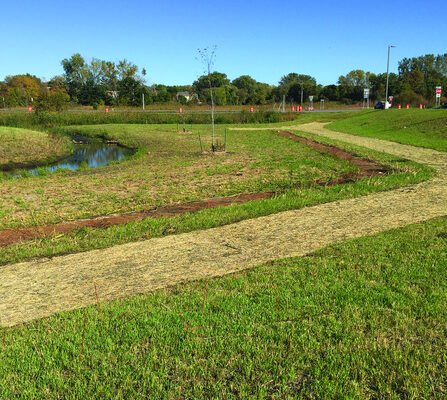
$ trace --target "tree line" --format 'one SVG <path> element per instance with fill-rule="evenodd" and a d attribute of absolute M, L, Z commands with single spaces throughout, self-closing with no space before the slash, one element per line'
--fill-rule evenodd
<path fill-rule="evenodd" d="M 27 106 L 32 105 L 38 108 L 50 110 L 61 110 L 72 104 L 92 106 L 96 108 L 103 105 L 114 106 L 141 106 L 143 95 L 146 104 L 172 102 L 189 103 L 209 103 L 212 89 L 215 105 L 256 105 L 272 103 L 280 103 L 284 99 L 289 103 L 299 104 L 302 97 L 305 102 L 309 96 L 314 96 L 314 101 L 325 100 L 341 102 L 345 104 L 354 104 L 362 101 L 364 88 L 369 88 L 371 101 L 385 100 L 386 73 L 377 74 L 359 69 L 350 71 L 346 75 L 340 76 L 336 84 L 322 85 L 312 76 L 293 72 L 281 77 L 277 85 L 271 85 L 257 81 L 249 75 L 243 75 L 231 81 L 225 73 L 215 71 L 201 76 L 190 85 L 173 86 L 157 84 L 146 85 L 146 70 L 124 59 L 116 63 L 94 58 L 89 63 L 79 54 L 74 54 L 61 62 L 64 73 L 45 82 L 31 74 L 7 76 L 0 84 L 0 108 Z M 439 55 L 428 54 L 423 56 L 402 59 L 398 65 L 398 73 L 389 73 L 389 94 L 393 96 L 395 101 L 403 104 L 434 103 L 435 87 L 442 86 L 444 94 L 447 87 L 447 54 Z M 446 98 L 442 97 L 442 102 L 446 103 Z"/>

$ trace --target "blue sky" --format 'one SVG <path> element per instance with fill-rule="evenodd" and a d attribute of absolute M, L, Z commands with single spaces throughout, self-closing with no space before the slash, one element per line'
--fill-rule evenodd
<path fill-rule="evenodd" d="M 285 74 L 292 72 L 312 75 L 322 84 L 336 83 L 338 77 L 354 69 L 362 69 L 378 73 L 386 71 L 387 45 L 392 44 L 397 46 L 391 53 L 391 71 L 397 72 L 397 62 L 403 58 L 432 53 L 447 53 L 445 16 L 447 11 L 447 0 L 341 1 L 305 1 L 229 0 L 225 1 L 185 0 L 144 1 L 140 0 L 78 1 L 23 0 L 15 2 L 4 0 L 0 2 L 2 42 L 0 49 L 0 80 L 11 74 L 29 73 L 48 79 L 63 72 L 60 61 L 79 51 L 88 62 L 94 57 L 114 61 L 125 58 L 146 69 L 148 83 L 177 84 L 190 84 L 204 71 L 197 57 L 197 49 L 217 45 L 215 70 L 227 73 L 230 80 L 247 73 L 258 81 L 274 84 Z"/>

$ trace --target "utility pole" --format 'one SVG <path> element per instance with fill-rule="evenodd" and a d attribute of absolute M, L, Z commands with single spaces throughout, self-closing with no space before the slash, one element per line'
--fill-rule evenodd
<path fill-rule="evenodd" d="M 283 95 L 282 107 L 282 111 L 284 114 L 285 110 L 285 97 L 287 96 Z"/>
<path fill-rule="evenodd" d="M 385 105 L 384 109 L 387 109 L 388 99 L 389 80 L 389 70 L 390 54 L 390 50 L 391 48 L 395 48 L 397 46 L 392 45 L 388 45 L 388 50 L 387 67 L 387 71 L 386 88 Z"/>
<path fill-rule="evenodd" d="M 142 95 L 142 109 L 145 110 L 145 96 L 143 92 Z"/>
<path fill-rule="evenodd" d="M 303 105 L 303 83 L 301 82 L 299 83 L 301 87 L 301 102 L 300 104 L 302 109 Z"/>

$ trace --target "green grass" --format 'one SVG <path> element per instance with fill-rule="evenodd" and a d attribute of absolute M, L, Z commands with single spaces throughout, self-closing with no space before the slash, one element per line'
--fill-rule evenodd
<path fill-rule="evenodd" d="M 318 152 L 302 144 L 294 143 L 269 131 L 227 131 L 228 154 L 202 154 L 198 137 L 199 131 L 204 149 L 210 149 L 210 128 L 203 126 L 195 126 L 193 134 L 177 133 L 177 125 L 119 125 L 79 126 L 58 129 L 58 133 L 74 133 L 93 137 L 104 136 L 115 139 L 127 146 L 139 148 L 137 155 L 125 161 L 102 168 L 60 172 L 43 176 L 0 180 L 0 196 L 2 200 L 2 214 L 0 218 L 0 228 L 33 226 L 99 215 L 137 211 L 163 205 L 231 195 L 244 192 L 276 191 L 296 187 L 310 187 L 318 180 L 328 181 L 341 174 L 355 169 L 349 163 Z M 216 132 L 219 143 L 225 139 L 224 127 L 219 126 Z"/>
<path fill-rule="evenodd" d="M 331 186 L 314 186 L 309 180 L 310 185 L 294 188 L 290 187 L 290 181 L 281 181 L 289 184 L 275 186 L 282 191 L 278 196 L 266 200 L 249 202 L 244 204 L 205 210 L 176 217 L 156 219 L 150 218 L 104 229 L 82 229 L 66 234 L 16 244 L 4 247 L 0 253 L 0 265 L 24 260 L 34 257 L 49 257 L 57 255 L 107 247 L 119 244 L 177 233 L 187 232 L 214 227 L 274 213 L 342 199 L 360 196 L 377 191 L 394 189 L 401 186 L 413 184 L 430 178 L 434 174 L 432 170 L 412 162 L 355 146 L 337 143 L 337 145 L 364 157 L 375 159 L 392 169 L 393 173 L 380 177 L 374 177 L 348 184 Z M 294 152 L 295 142 L 284 141 L 287 148 L 279 159 L 273 159 L 271 153 L 261 162 L 271 163 L 278 168 L 282 165 L 300 169 L 304 169 L 310 160 L 304 160 L 305 164 L 300 164 L 303 160 L 296 160 L 286 155 Z M 232 165 L 221 164 L 221 160 L 216 164 L 208 167 L 202 175 L 204 180 L 214 176 L 221 177 L 232 176 Z M 270 139 L 279 139 L 268 132 L 259 131 L 247 136 L 255 141 L 265 139 L 272 150 Z M 22 197 L 18 196 L 14 200 L 14 207 L 26 210 L 28 203 L 24 202 Z M 271 186 L 274 175 L 269 173 L 269 177 L 263 184 L 265 188 L 276 188 Z M 331 140 L 313 137 L 312 135 L 299 133 L 305 136 L 329 143 L 334 143 Z M 130 172 L 134 176 L 139 173 L 134 164 L 130 164 Z M 92 175 L 98 186 L 102 176 Z M 295 183 L 300 181 L 288 172 L 286 176 L 292 176 Z M 69 197 L 60 201 L 60 207 L 64 206 L 64 201 L 68 201 Z M 94 207 L 87 200 L 84 207 Z M 82 129 L 82 133 L 89 133 L 90 129 Z M 116 169 L 112 169 L 113 173 L 122 167 L 118 164 Z M 121 131 L 122 136 L 126 137 L 126 131 Z M 5 220 L 9 216 L 3 210 Z M 42 187 L 40 194 L 46 194 Z M 163 153 L 159 159 L 167 157 Z M 73 179 L 73 174 L 66 177 Z M 66 179 L 67 184 L 73 181 Z M 242 133 L 234 132 L 235 136 Z M 322 165 L 328 165 L 325 160 Z M 40 182 L 38 177 L 34 182 Z M 245 188 L 238 186 L 241 191 Z M 175 158 L 169 162 L 175 162 Z"/>
<path fill-rule="evenodd" d="M 403 110 L 392 109 L 385 111 L 381 110 L 358 113 L 345 119 L 341 119 L 330 124 L 328 128 L 333 130 L 361 136 L 375 137 L 381 139 L 394 141 L 399 143 L 434 149 L 442 151 L 447 151 L 447 110 L 421 110 L 417 109 Z"/>
<path fill-rule="evenodd" d="M 126 300 L 105 303 L 77 311 L 61 313 L 50 318 L 14 328 L 0 329 L 0 399 L 110 398 L 117 399 L 142 398 L 191 398 L 198 399 L 221 398 L 308 398 L 329 399 L 340 398 L 441 399 L 447 397 L 447 307 L 447 283 L 445 279 L 447 264 L 447 218 L 441 219 L 331 246 L 306 257 L 277 261 L 246 272 L 213 280 L 187 284 Z"/>
<path fill-rule="evenodd" d="M 193 111 L 180 114 L 175 110 L 168 112 L 144 112 L 135 109 L 127 111 L 112 111 L 106 114 L 104 110 L 92 111 L 46 112 L 32 113 L 20 112 L 16 111 L 0 112 L 0 125 L 37 129 L 47 129 L 61 126 L 76 125 L 119 124 L 169 124 L 186 122 L 187 123 L 202 124 L 211 123 L 211 114 L 209 109 L 205 108 L 201 111 Z M 232 112 L 227 112 L 217 110 L 215 116 L 215 124 L 242 123 L 270 123 L 284 121 L 291 121 L 295 119 L 297 115 L 296 113 L 282 113 L 270 110 L 266 110 L 259 112 L 251 113 L 247 110 Z"/>
<path fill-rule="evenodd" d="M 72 148 L 69 139 L 65 137 L 24 129 L 0 126 L 0 174 L 2 169 L 11 169 L 17 167 L 22 167 L 26 165 L 33 166 L 52 162 L 70 154 Z"/>

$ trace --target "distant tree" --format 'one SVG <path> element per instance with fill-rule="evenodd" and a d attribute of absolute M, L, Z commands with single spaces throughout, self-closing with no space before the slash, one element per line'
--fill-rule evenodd
<path fill-rule="evenodd" d="M 0 82 L 0 108 L 6 108 L 7 106 L 7 102 L 6 102 L 8 94 L 8 90 L 7 86 L 4 82 Z"/>
<path fill-rule="evenodd" d="M 272 96 L 272 92 L 273 88 L 272 86 L 265 83 L 262 83 L 258 82 L 257 84 L 255 93 L 253 97 L 253 103 L 256 104 L 265 104 Z"/>
<path fill-rule="evenodd" d="M 249 75 L 242 75 L 232 81 L 231 85 L 237 88 L 237 96 L 238 104 L 264 104 L 267 100 L 267 98 L 271 97 L 272 87 L 267 84 L 258 82 Z"/>
<path fill-rule="evenodd" d="M 242 75 L 232 81 L 232 85 L 237 88 L 237 92 L 238 98 L 241 104 L 254 104 L 256 100 L 256 94 L 258 85 L 257 81 L 248 75 Z"/>
<path fill-rule="evenodd" d="M 414 105 L 423 103 L 425 98 L 421 95 L 416 93 L 415 92 L 411 86 L 411 85 L 407 83 L 403 83 L 400 91 L 397 95 L 395 99 L 397 103 L 406 104 L 414 104 Z"/>
<path fill-rule="evenodd" d="M 364 71 L 360 69 L 350 71 L 348 74 L 339 77 L 338 82 L 339 88 L 340 98 L 348 99 L 352 101 L 361 101 L 363 98 L 363 90 L 370 87 L 369 77 L 369 73 Z"/>
<path fill-rule="evenodd" d="M 67 109 L 70 100 L 69 96 L 65 90 L 47 90 L 41 94 L 38 99 L 36 103 L 36 112 L 43 111 L 62 111 Z"/>
<path fill-rule="evenodd" d="M 106 93 L 105 87 L 99 83 L 94 78 L 90 77 L 86 81 L 82 86 L 78 95 L 78 102 L 83 105 L 91 105 L 97 108 L 100 104 L 104 102 L 105 97 Z"/>
<path fill-rule="evenodd" d="M 186 97 L 183 95 L 179 95 L 177 98 L 177 100 L 180 104 L 185 105 L 186 105 L 188 101 Z"/>
<path fill-rule="evenodd" d="M 303 102 L 311 95 L 318 95 L 317 90 L 317 84 L 316 79 L 309 75 L 294 73 L 290 73 L 287 75 L 283 76 L 279 82 L 278 87 L 276 91 L 276 100 L 281 101 L 284 94 L 287 100 L 298 103 L 301 101 L 301 87 L 303 87 Z"/>
<path fill-rule="evenodd" d="M 116 66 L 118 78 L 119 80 L 123 80 L 127 78 L 132 78 L 136 80 L 141 80 L 137 73 L 138 73 L 138 67 L 134 64 L 130 62 L 125 59 L 121 60 L 121 62 L 120 60 Z"/>
<path fill-rule="evenodd" d="M 369 84 L 370 92 L 370 97 L 373 101 L 378 100 L 385 100 L 386 82 L 387 78 L 386 73 L 376 74 L 372 73 L 368 73 Z M 394 73 L 389 73 L 389 95 L 396 97 L 401 91 L 401 83 L 398 75 Z"/>
<path fill-rule="evenodd" d="M 61 63 L 64 70 L 64 76 L 66 83 L 68 93 L 71 99 L 77 102 L 80 95 L 83 87 L 86 83 L 89 77 L 89 71 L 88 66 L 85 61 L 83 57 L 78 53 L 72 55 L 69 59 L 63 59 Z"/>
<path fill-rule="evenodd" d="M 147 74 L 144 68 L 142 77 L 138 73 L 138 67 L 125 59 L 121 60 L 117 63 L 93 58 L 88 65 L 81 55 L 77 53 L 66 59 L 61 62 L 64 69 L 64 78 L 67 91 L 73 101 L 83 104 L 87 104 L 95 106 L 102 103 L 111 104 L 140 105 L 141 100 L 141 96 L 145 91 L 149 94 L 149 90 L 144 86 L 144 76 Z"/>
<path fill-rule="evenodd" d="M 9 106 L 25 106 L 34 102 L 39 96 L 41 92 L 43 85 L 40 79 L 34 76 L 29 74 L 19 75 L 9 76 L 5 78 L 5 83 L 7 90 L 7 95 Z"/>
<path fill-rule="evenodd" d="M 108 61 L 102 61 L 101 66 L 101 84 L 105 86 L 107 92 L 113 92 L 117 91 L 118 81 L 118 74 L 115 63 Z"/>
<path fill-rule="evenodd" d="M 332 85 L 323 86 L 320 92 L 320 97 L 331 101 L 338 101 L 340 98 L 339 93 L 339 89 L 337 85 L 332 84 Z"/>
<path fill-rule="evenodd" d="M 444 86 L 447 84 L 447 54 L 437 55 L 431 54 L 427 54 L 422 56 L 410 58 L 405 58 L 399 62 L 398 71 L 399 69 L 399 77 L 402 84 L 405 85 L 405 91 L 407 94 L 410 88 L 417 95 L 422 96 L 426 99 L 433 99 L 435 94 L 435 87 L 439 85 Z"/>
<path fill-rule="evenodd" d="M 166 85 L 158 84 L 151 86 L 151 89 L 154 102 L 160 103 L 161 102 L 168 102 L 172 100 L 171 94 L 169 92 Z"/>
<path fill-rule="evenodd" d="M 120 104 L 126 105 L 137 106 L 141 104 L 142 94 L 144 91 L 144 87 L 141 81 L 133 77 L 129 76 L 125 78 L 120 80 L 118 84 L 119 100 Z"/>
<path fill-rule="evenodd" d="M 203 101 L 210 101 L 211 96 L 210 95 L 210 89 L 214 89 L 216 88 L 223 87 L 230 84 L 230 81 L 225 73 L 214 71 L 216 72 L 210 72 L 209 76 L 208 74 L 200 76 L 197 80 L 193 82 L 193 88 L 195 92 L 199 97 Z"/>
<path fill-rule="evenodd" d="M 297 82 L 300 82 L 305 75 L 303 75 L 296 73 L 293 72 L 286 75 L 282 76 L 279 82 L 279 86 L 282 87 L 288 87 Z"/>
<path fill-rule="evenodd" d="M 47 82 L 47 86 L 49 90 L 63 90 L 67 91 L 66 83 L 64 77 L 60 75 L 57 75 L 52 78 Z"/>

